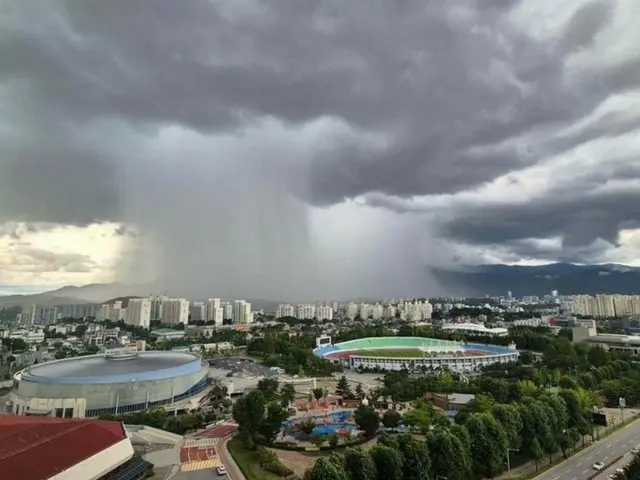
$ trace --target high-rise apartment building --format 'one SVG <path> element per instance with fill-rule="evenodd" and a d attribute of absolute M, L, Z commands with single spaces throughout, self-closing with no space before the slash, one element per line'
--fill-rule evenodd
<path fill-rule="evenodd" d="M 223 319 L 226 320 L 232 320 L 233 322 L 234 316 L 234 306 L 235 305 L 230 302 L 224 302 L 220 304 L 223 311 Z"/>
<path fill-rule="evenodd" d="M 327 305 L 321 305 L 316 308 L 316 319 L 319 321 L 330 321 L 333 319 L 333 315 L 334 311 L 332 307 Z"/>
<path fill-rule="evenodd" d="M 176 325 L 181 323 L 186 326 L 188 324 L 189 314 L 189 301 L 185 299 L 167 299 L 162 302 L 162 322 L 166 324 Z"/>
<path fill-rule="evenodd" d="M 165 296 L 157 296 L 152 299 L 151 321 L 163 321 L 163 303 L 170 299 Z"/>
<path fill-rule="evenodd" d="M 213 322 L 217 325 L 222 325 L 222 318 L 224 318 L 224 312 L 222 309 L 222 301 L 218 298 L 209 298 L 206 303 L 206 320 L 209 322 Z M 219 313 L 220 310 L 223 313 Z"/>
<path fill-rule="evenodd" d="M 615 294 L 611 295 L 607 294 L 595 295 L 597 296 L 585 295 L 576 295 L 571 298 L 571 312 L 578 315 L 591 316 L 597 318 L 616 317 L 635 316 L 640 315 L 640 296 Z"/>
<path fill-rule="evenodd" d="M 207 317 L 206 311 L 206 307 L 205 303 L 199 302 L 193 302 L 190 306 L 190 322 L 195 323 L 195 322 L 206 321 Z"/>
<path fill-rule="evenodd" d="M 278 307 L 276 311 L 276 318 L 291 317 L 295 317 L 296 315 L 295 307 L 293 305 L 285 304 L 280 304 L 282 305 L 278 305 Z"/>
<path fill-rule="evenodd" d="M 23 307 L 20 316 L 19 323 L 23 325 L 33 325 L 35 321 L 37 310 L 37 305 L 33 304 L 28 306 Z"/>
<path fill-rule="evenodd" d="M 145 328 L 150 328 L 152 304 L 152 300 L 148 298 L 137 298 L 133 299 L 130 299 L 126 310 L 125 323 L 129 325 Z"/>
<path fill-rule="evenodd" d="M 233 323 L 248 324 L 253 322 L 253 314 L 251 310 L 251 304 L 243 300 L 235 300 L 233 307 Z"/>
<path fill-rule="evenodd" d="M 297 306 L 296 311 L 296 318 L 301 320 L 314 319 L 316 316 L 316 310 L 315 305 L 309 304 L 302 304 Z"/>
<path fill-rule="evenodd" d="M 356 317 L 358 315 L 359 309 L 358 305 L 352 302 L 347 305 L 346 311 L 346 315 L 347 317 L 352 319 Z"/>
<path fill-rule="evenodd" d="M 116 322 L 124 320 L 126 312 L 123 308 L 121 300 L 115 302 L 101 305 L 96 318 L 98 321 L 109 320 Z"/>

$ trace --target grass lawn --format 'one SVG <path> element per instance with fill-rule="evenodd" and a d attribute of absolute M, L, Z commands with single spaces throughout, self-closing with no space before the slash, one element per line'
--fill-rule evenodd
<path fill-rule="evenodd" d="M 353 355 L 360 356 L 377 357 L 400 358 L 421 358 L 425 355 L 421 350 L 417 349 L 400 349 L 396 350 L 390 349 L 389 350 L 383 349 L 377 350 L 362 350 L 354 353 Z"/>
<path fill-rule="evenodd" d="M 280 477 L 270 472 L 265 471 L 261 467 L 256 453 L 245 448 L 240 440 L 233 438 L 228 443 L 228 449 L 240 469 L 247 480 L 281 480 L 282 477 Z"/>

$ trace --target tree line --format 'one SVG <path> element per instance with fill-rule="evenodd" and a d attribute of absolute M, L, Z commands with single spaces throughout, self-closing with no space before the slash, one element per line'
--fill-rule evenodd
<path fill-rule="evenodd" d="M 289 339 L 288 335 L 269 332 L 262 337 L 253 339 L 247 344 L 247 353 L 262 358 L 264 364 L 268 366 L 275 366 L 283 368 L 287 374 L 305 376 L 328 376 L 335 372 L 342 371 L 342 367 L 338 364 L 315 355 L 312 350 L 313 340 L 309 338 Z"/>

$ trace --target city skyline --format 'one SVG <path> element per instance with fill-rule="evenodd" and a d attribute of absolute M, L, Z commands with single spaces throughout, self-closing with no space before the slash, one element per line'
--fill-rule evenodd
<path fill-rule="evenodd" d="M 553 262 L 640 264 L 638 133 L 640 125 L 639 60 L 633 34 L 640 7 L 636 2 L 578 1 L 566 6 L 527 0 L 490 3 L 468 0 L 453 4 L 414 1 L 373 6 L 362 1 L 291 8 L 277 2 L 196 2 L 185 5 L 163 0 L 134 7 L 118 2 L 89 2 L 71 10 L 59 1 L 36 4 L 13 2 L 0 28 L 0 285 L 49 288 L 98 282 L 152 283 L 157 291 L 179 291 L 196 298 L 210 293 L 250 298 L 381 297 L 447 294 L 451 289 L 437 278 L 433 269 L 495 263 L 529 265 Z"/>

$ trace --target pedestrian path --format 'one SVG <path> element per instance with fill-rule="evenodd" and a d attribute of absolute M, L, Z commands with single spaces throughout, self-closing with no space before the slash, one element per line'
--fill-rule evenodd
<path fill-rule="evenodd" d="M 197 470 L 212 469 L 217 467 L 217 466 L 223 464 L 219 458 L 215 458 L 211 459 L 200 461 L 185 463 L 181 465 L 181 471 L 184 472 L 199 471 Z"/>
<path fill-rule="evenodd" d="M 208 447 L 217 445 L 219 438 L 187 438 L 184 442 L 184 448 L 193 447 Z"/>

